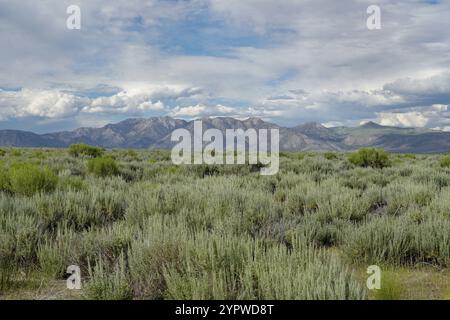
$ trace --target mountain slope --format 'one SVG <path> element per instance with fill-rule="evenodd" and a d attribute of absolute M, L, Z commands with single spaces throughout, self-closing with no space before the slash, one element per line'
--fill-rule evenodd
<path fill-rule="evenodd" d="M 345 127 L 327 128 L 317 123 L 308 123 L 291 128 L 281 127 L 275 124 L 264 121 L 258 118 L 250 118 L 245 121 L 227 117 L 202 118 L 203 130 L 214 128 L 221 130 L 224 136 L 226 129 L 267 129 L 276 128 L 280 130 L 280 150 L 289 151 L 345 151 L 352 150 L 362 147 L 379 147 L 391 152 L 423 153 L 438 152 L 450 152 L 450 132 L 439 132 L 426 129 L 389 127 L 370 122 L 357 127 Z M 109 148 L 158 148 L 169 149 L 176 143 L 171 141 L 171 134 L 175 129 L 184 128 L 193 133 L 194 122 L 176 119 L 169 117 L 156 117 L 147 119 L 128 119 L 115 124 L 109 124 L 100 128 L 80 128 L 76 130 L 39 135 L 35 133 L 15 130 L 0 130 L 0 145 L 14 147 L 66 147 L 74 143 L 82 143 Z"/>

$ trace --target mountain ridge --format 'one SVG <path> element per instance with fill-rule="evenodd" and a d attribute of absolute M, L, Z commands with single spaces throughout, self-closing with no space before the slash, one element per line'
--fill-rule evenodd
<path fill-rule="evenodd" d="M 390 152 L 427 153 L 450 152 L 450 132 L 436 131 L 420 128 L 401 128 L 381 125 L 374 122 L 368 122 L 356 127 L 338 127 L 328 128 L 319 123 L 311 122 L 292 127 L 283 127 L 273 123 L 267 122 L 259 118 L 250 118 L 243 120 L 227 117 L 207 117 L 199 119 L 203 121 L 203 130 L 214 128 L 223 131 L 227 129 L 267 129 L 276 128 L 280 130 L 280 150 L 285 151 L 349 151 L 363 147 L 376 147 L 383 148 Z M 74 143 L 83 143 L 108 148 L 131 148 L 170 149 L 175 143 L 170 140 L 172 130 L 183 128 L 193 133 L 193 126 L 194 120 L 190 121 L 165 116 L 163 117 L 141 118 L 131 118 L 97 128 L 83 127 L 70 131 L 65 131 L 42 134 L 37 134 L 29 131 L 13 130 L 0 130 L 0 146 L 13 147 L 43 147 L 62 148 Z"/>

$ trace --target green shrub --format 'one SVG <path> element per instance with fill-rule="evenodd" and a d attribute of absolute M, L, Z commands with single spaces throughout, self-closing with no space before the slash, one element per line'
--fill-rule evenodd
<path fill-rule="evenodd" d="M 46 158 L 46 154 L 41 150 L 37 150 L 32 153 L 31 157 L 37 159 L 41 159 L 41 160 Z"/>
<path fill-rule="evenodd" d="M 352 164 L 363 167 L 383 168 L 389 166 L 389 159 L 388 155 L 385 151 L 381 149 L 367 148 L 362 148 L 356 152 L 349 155 L 348 159 Z"/>
<path fill-rule="evenodd" d="M 406 159 L 416 160 L 417 159 L 416 155 L 412 154 L 405 154 L 402 156 Z"/>
<path fill-rule="evenodd" d="M 15 157 L 20 157 L 22 155 L 22 151 L 18 149 L 12 149 L 11 151 L 11 155 Z"/>
<path fill-rule="evenodd" d="M 442 158 L 440 161 L 440 166 L 444 168 L 446 168 L 450 167 L 450 156 L 449 156 Z"/>
<path fill-rule="evenodd" d="M 13 193 L 30 196 L 38 192 L 50 192 L 55 189 L 59 178 L 47 167 L 41 167 L 30 163 L 22 162 L 18 162 L 11 165 L 9 172 L 9 177 L 10 189 Z"/>
<path fill-rule="evenodd" d="M 4 167 L 2 163 L 0 163 L 0 192 L 3 191 L 9 191 L 10 189 L 9 174 L 7 170 Z"/>
<path fill-rule="evenodd" d="M 131 149 L 129 149 L 125 152 L 125 156 L 127 156 L 134 159 L 138 158 L 138 154 L 135 150 Z"/>
<path fill-rule="evenodd" d="M 75 157 L 82 155 L 95 158 L 95 157 L 99 157 L 103 155 L 104 151 L 102 148 L 95 147 L 84 144 L 73 144 L 69 146 L 69 151 L 68 149 L 69 154 Z"/>
<path fill-rule="evenodd" d="M 331 152 L 327 152 L 323 154 L 324 158 L 328 160 L 333 160 L 337 159 L 337 155 L 335 153 Z"/>
<path fill-rule="evenodd" d="M 117 163 L 114 159 L 107 157 L 103 157 L 99 158 L 95 158 L 88 160 L 88 171 L 96 176 L 101 177 L 105 177 L 109 176 L 118 175 L 119 173 L 119 168 Z"/>
<path fill-rule="evenodd" d="M 0 149 L 0 157 L 2 157 L 6 155 L 6 151 L 2 149 Z"/>

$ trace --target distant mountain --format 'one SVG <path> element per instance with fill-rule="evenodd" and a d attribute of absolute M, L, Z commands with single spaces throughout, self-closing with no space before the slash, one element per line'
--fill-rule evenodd
<path fill-rule="evenodd" d="M 62 147 L 65 145 L 54 140 L 50 137 L 47 137 L 43 135 L 39 135 L 31 132 L 14 130 L 0 130 L 0 146 L 30 147 L 38 147 L 42 146 L 51 147 Z"/>
<path fill-rule="evenodd" d="M 308 123 L 294 127 L 287 128 L 255 118 L 242 120 L 226 117 L 202 118 L 203 130 L 213 128 L 221 130 L 225 134 L 225 129 L 263 129 L 278 128 L 280 132 L 280 150 L 289 151 L 348 151 L 363 147 L 379 147 L 391 152 L 425 153 L 440 152 L 450 152 L 450 132 L 433 131 L 428 129 L 410 128 L 400 128 L 380 125 L 373 122 L 369 122 L 357 127 L 343 127 L 327 128 L 317 123 Z M 156 117 L 147 119 L 138 118 L 125 120 L 115 124 L 109 124 L 100 128 L 80 128 L 73 131 L 59 132 L 39 135 L 35 133 L 15 130 L 0 130 L 0 145 L 18 147 L 66 147 L 74 143 L 82 143 L 109 148 L 158 148 L 167 149 L 172 147 L 175 143 L 171 141 L 171 134 L 175 129 L 184 128 L 193 133 L 194 122 L 166 117 Z"/>
<path fill-rule="evenodd" d="M 148 148 L 157 143 L 164 137 L 171 134 L 173 130 L 184 127 L 188 124 L 185 120 L 174 119 L 170 117 L 157 117 L 146 119 L 128 119 L 116 124 L 109 124 L 100 128 L 80 128 L 73 131 L 54 133 L 43 135 L 45 138 L 59 141 L 65 146 L 75 143 L 84 143 L 109 148 Z"/>

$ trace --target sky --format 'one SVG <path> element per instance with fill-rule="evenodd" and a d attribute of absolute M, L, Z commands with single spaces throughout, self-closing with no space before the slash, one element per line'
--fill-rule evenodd
<path fill-rule="evenodd" d="M 238 118 L 259 117 L 286 127 L 314 121 L 329 126 L 354 126 L 370 120 L 387 126 L 424 127 L 450 131 L 450 0 L 444 0 L 188 0 L 30 0 L 12 1 L 0 0 L 0 129 L 21 129 L 40 133 L 73 129 L 84 126 L 97 127 L 128 118 L 162 116 L 191 119 L 207 116 L 228 116 Z M 367 8 L 375 3 L 381 9 L 381 29 L 369 30 L 366 24 L 368 17 Z M 81 11 L 81 29 L 69 30 L 65 24 L 69 16 L 66 11 L 70 5 L 78 5 Z"/>

